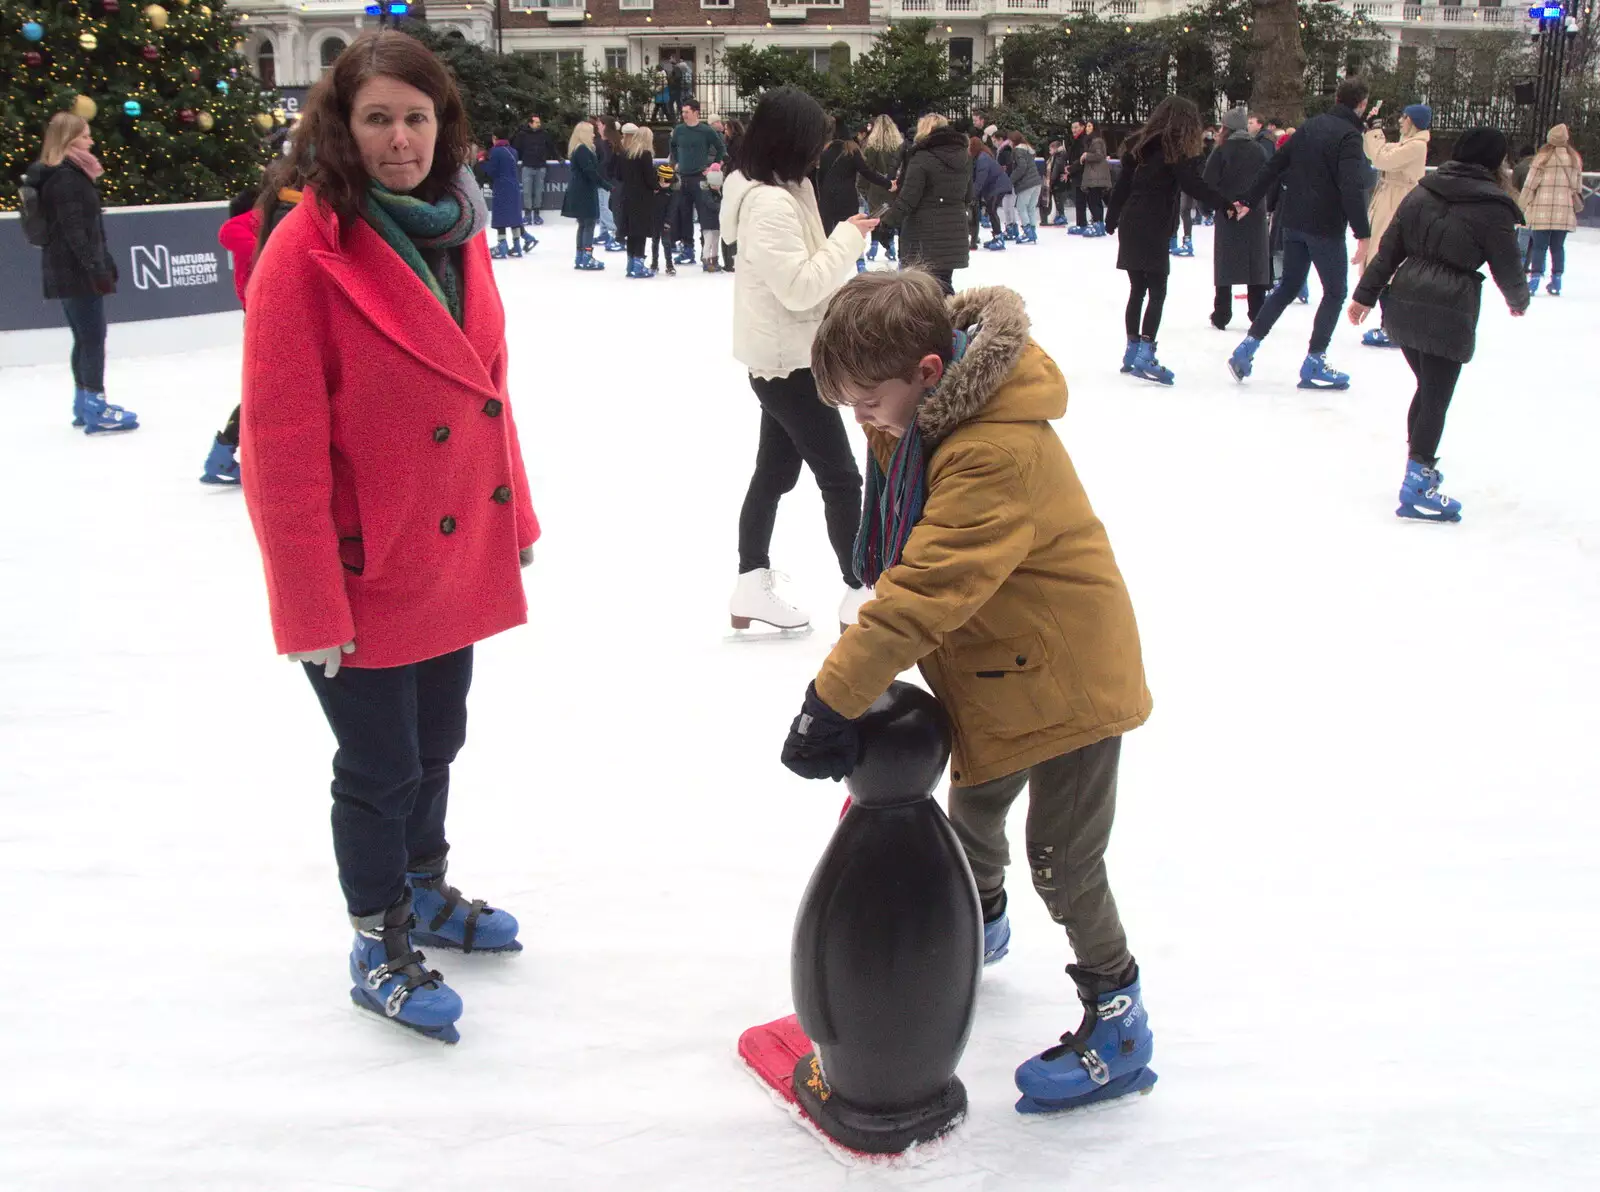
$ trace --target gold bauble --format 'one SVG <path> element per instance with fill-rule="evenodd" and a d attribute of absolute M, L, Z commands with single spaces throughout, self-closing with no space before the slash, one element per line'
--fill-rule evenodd
<path fill-rule="evenodd" d="M 274 126 L 274 121 L 272 116 L 268 113 L 263 112 L 256 115 L 254 121 L 259 130 L 264 133 L 271 131 Z"/>
<path fill-rule="evenodd" d="M 199 14 L 204 18 L 209 18 L 212 14 L 212 10 L 207 6 L 201 5 L 198 9 Z"/>
<path fill-rule="evenodd" d="M 187 7 L 191 0 L 177 0 L 178 5 L 181 7 Z"/>
<path fill-rule="evenodd" d="M 97 36 L 91 33 L 86 33 L 80 36 L 79 41 L 80 47 L 86 51 L 92 51 L 97 48 L 98 42 Z"/>
<path fill-rule="evenodd" d="M 168 15 L 167 10 L 158 4 L 151 4 L 143 10 L 145 16 L 152 27 L 159 30 L 165 27 L 168 21 Z"/>
<path fill-rule="evenodd" d="M 210 131 L 214 126 L 215 120 L 211 113 L 203 110 L 196 113 L 196 119 L 197 127 L 202 131 Z"/>
<path fill-rule="evenodd" d="M 92 121 L 95 117 L 98 110 L 96 102 L 90 97 L 80 94 L 75 97 L 71 109 L 74 114 L 86 121 Z"/>

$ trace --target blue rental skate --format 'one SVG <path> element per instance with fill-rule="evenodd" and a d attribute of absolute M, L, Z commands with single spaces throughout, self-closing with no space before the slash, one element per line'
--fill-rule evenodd
<path fill-rule="evenodd" d="M 1259 339 L 1247 336 L 1229 357 L 1228 366 L 1236 381 L 1242 381 L 1251 375 L 1253 367 L 1253 358 L 1261 343 Z"/>
<path fill-rule="evenodd" d="M 1004 251 L 1007 246 L 1004 237 L 998 235 L 984 243 L 984 249 L 991 251 Z"/>
<path fill-rule="evenodd" d="M 603 246 L 605 252 L 621 252 L 626 250 L 626 243 L 616 238 L 614 234 L 607 233 Z"/>
<path fill-rule="evenodd" d="M 508 912 L 490 907 L 482 900 L 464 900 L 460 892 L 445 881 L 446 861 L 441 859 L 417 864 L 407 874 L 417 922 L 411 933 L 414 941 L 420 945 L 464 952 L 519 952 L 523 947 L 517 939 L 518 921 Z"/>
<path fill-rule="evenodd" d="M 997 919 L 984 922 L 983 963 L 986 966 L 997 963 L 1008 954 L 1011 932 L 1008 915 L 1003 909 Z"/>
<path fill-rule="evenodd" d="M 866 257 L 869 262 L 875 263 L 880 247 L 880 242 L 875 238 L 871 238 Z"/>
<path fill-rule="evenodd" d="M 1529 297 L 1537 296 L 1543 277 L 1542 271 L 1538 272 L 1530 272 L 1528 276 Z"/>
<path fill-rule="evenodd" d="M 208 485 L 237 486 L 241 481 L 238 461 L 233 447 L 223 442 L 219 438 L 214 440 L 208 455 L 200 482 Z"/>
<path fill-rule="evenodd" d="M 1175 374 L 1160 364 L 1155 355 L 1155 346 L 1153 342 L 1141 340 L 1137 347 L 1130 371 L 1136 377 L 1169 386 L 1175 383 Z"/>
<path fill-rule="evenodd" d="M 1397 516 L 1412 520 L 1442 522 L 1459 522 L 1461 518 L 1462 504 L 1438 491 L 1443 475 L 1435 469 L 1410 459 L 1407 464 L 1406 474 L 1400 490 Z"/>
<path fill-rule="evenodd" d="M 521 248 L 524 253 L 528 252 L 537 246 L 538 242 L 537 238 L 523 230 L 520 235 L 520 242 Z"/>
<path fill-rule="evenodd" d="M 1189 258 L 1195 255 L 1191 236 L 1185 236 L 1180 245 L 1174 237 L 1171 254 L 1181 258 Z"/>
<path fill-rule="evenodd" d="M 387 911 L 352 919 L 357 931 L 349 960 L 352 1001 L 359 1007 L 423 1035 L 450 1044 L 460 1041 L 456 1023 L 464 1010 L 459 996 L 446 984 L 438 972 L 424 968 L 425 956 L 411 947 L 409 932 L 414 919 L 409 895 Z"/>
<path fill-rule="evenodd" d="M 1034 245 L 1038 244 L 1037 230 L 1035 226 L 1030 225 L 1025 228 L 1019 241 L 1020 244 L 1030 244 Z"/>
<path fill-rule="evenodd" d="M 1018 225 L 1014 223 L 1010 223 L 1005 226 L 1004 237 L 1005 239 L 1012 242 L 1019 242 L 1020 236 Z"/>
<path fill-rule="evenodd" d="M 1089 225 L 1088 230 L 1083 234 L 1088 238 L 1099 238 L 1108 235 L 1105 225 L 1103 221 L 1094 221 Z"/>
<path fill-rule="evenodd" d="M 654 271 L 648 268 L 643 257 L 629 257 L 626 276 L 631 279 L 648 279 L 656 275 Z"/>
<path fill-rule="evenodd" d="M 1395 346 L 1381 327 L 1366 332 L 1363 336 L 1361 341 L 1365 346 L 1381 347 L 1385 348 Z"/>
<path fill-rule="evenodd" d="M 1176 256 L 1180 255 L 1178 245 L 1178 239 L 1176 235 L 1169 237 L 1169 255 Z"/>
<path fill-rule="evenodd" d="M 1082 236 L 1087 234 L 1088 230 L 1088 225 L 1081 225 L 1075 224 L 1068 229 L 1068 235 L 1077 235 Z"/>
<path fill-rule="evenodd" d="M 676 265 L 691 265 L 695 263 L 695 255 L 693 245 L 689 242 L 685 242 L 680 245 L 678 253 L 673 259 Z"/>
<path fill-rule="evenodd" d="M 1562 273 L 1553 273 L 1550 281 L 1546 287 L 1545 292 L 1551 296 L 1560 296 L 1562 284 Z"/>
<path fill-rule="evenodd" d="M 496 245 L 489 250 L 489 256 L 495 260 L 503 260 L 509 258 L 509 251 L 508 246 L 505 240 L 500 240 Z"/>
<path fill-rule="evenodd" d="M 895 241 L 892 238 L 886 246 L 885 251 L 886 257 L 889 262 L 896 263 L 898 261 Z"/>
<path fill-rule="evenodd" d="M 1106 988 L 1111 982 L 1088 975 L 1075 964 L 1067 967 L 1078 986 L 1084 1009 L 1083 1021 L 1077 1030 L 1062 1036 L 1061 1043 L 1024 1062 L 1016 1071 L 1015 1083 L 1022 1096 L 1016 1104 L 1017 1112 L 1033 1114 L 1072 1109 L 1150 1090 L 1158 1078 L 1148 1067 L 1153 1055 L 1153 1036 L 1149 1028 L 1136 967 L 1131 982 L 1116 989 Z"/>
<path fill-rule="evenodd" d="M 1135 359 L 1141 342 L 1137 336 L 1128 338 L 1120 371 L 1125 374 L 1132 372 Z"/>
<path fill-rule="evenodd" d="M 1313 353 L 1307 355 L 1302 365 L 1298 388 L 1309 389 L 1345 390 L 1349 388 L 1350 379 L 1348 375 L 1331 368 L 1322 353 Z"/>
<path fill-rule="evenodd" d="M 103 394 L 84 390 L 81 414 L 84 421 L 83 427 L 86 434 L 90 435 L 138 429 L 137 414 L 106 402 Z"/>
<path fill-rule="evenodd" d="M 583 271 L 596 271 L 605 269 L 605 263 L 596 259 L 591 251 L 578 251 L 575 261 L 575 269 Z"/>
<path fill-rule="evenodd" d="M 859 274 L 864 274 L 867 270 L 867 264 L 865 258 L 857 258 L 855 263 L 856 267 L 856 272 Z"/>

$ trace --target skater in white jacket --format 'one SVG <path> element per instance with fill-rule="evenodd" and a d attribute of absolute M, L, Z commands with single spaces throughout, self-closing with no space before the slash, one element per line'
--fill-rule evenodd
<path fill-rule="evenodd" d="M 739 267 L 735 273 L 733 355 L 747 370 L 762 413 L 756 462 L 739 521 L 739 579 L 730 604 L 731 624 L 741 630 L 757 621 L 786 631 L 809 627 L 810 615 L 777 592 L 768 552 L 780 499 L 796 485 L 803 464 L 810 467 L 823 499 L 828 531 L 846 589 L 839 611 L 840 624 L 850 623 L 869 595 L 853 572 L 853 551 L 863 485 L 840 412 L 821 402 L 810 367 L 811 345 L 829 299 L 853 274 L 877 221 L 860 215 L 841 223 L 826 236 L 809 176 L 831 135 L 831 122 L 812 97 L 786 86 L 766 93 L 757 105 L 723 190 L 722 238 L 737 246 Z"/>

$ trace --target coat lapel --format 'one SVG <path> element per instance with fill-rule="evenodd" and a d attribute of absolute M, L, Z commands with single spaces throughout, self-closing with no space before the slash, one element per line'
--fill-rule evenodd
<path fill-rule="evenodd" d="M 343 252 L 319 251 L 311 254 L 350 300 L 354 307 L 385 339 L 447 379 L 488 396 L 499 396 L 489 372 L 486 358 L 427 287 L 365 222 L 355 222 L 341 235 Z M 504 321 L 490 278 L 489 299 L 484 296 L 483 278 L 473 265 L 481 245 L 469 244 L 463 250 L 466 318 L 470 327 L 479 322 L 483 333 L 493 321 Z M 489 306 L 480 320 L 473 317 L 474 306 Z"/>
<path fill-rule="evenodd" d="M 488 374 L 492 386 L 504 370 L 496 365 L 504 351 L 505 337 L 504 310 L 493 275 L 486 236 L 479 235 L 463 247 L 462 260 L 464 303 L 464 335 L 472 350 Z"/>

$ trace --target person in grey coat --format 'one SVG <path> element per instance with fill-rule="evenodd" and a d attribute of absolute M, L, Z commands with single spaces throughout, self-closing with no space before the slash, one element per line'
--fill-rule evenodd
<path fill-rule="evenodd" d="M 1255 207 L 1242 219 L 1217 221 L 1214 246 L 1215 301 L 1211 321 L 1219 330 L 1226 329 L 1231 319 L 1233 286 L 1248 286 L 1248 316 L 1254 320 L 1272 285 L 1272 267 L 1266 210 Z M 1259 140 L 1249 131 L 1247 112 L 1241 108 L 1227 112 L 1222 123 L 1225 136 L 1209 157 L 1203 175 L 1208 183 L 1223 194 L 1243 193 L 1269 158 Z"/>

